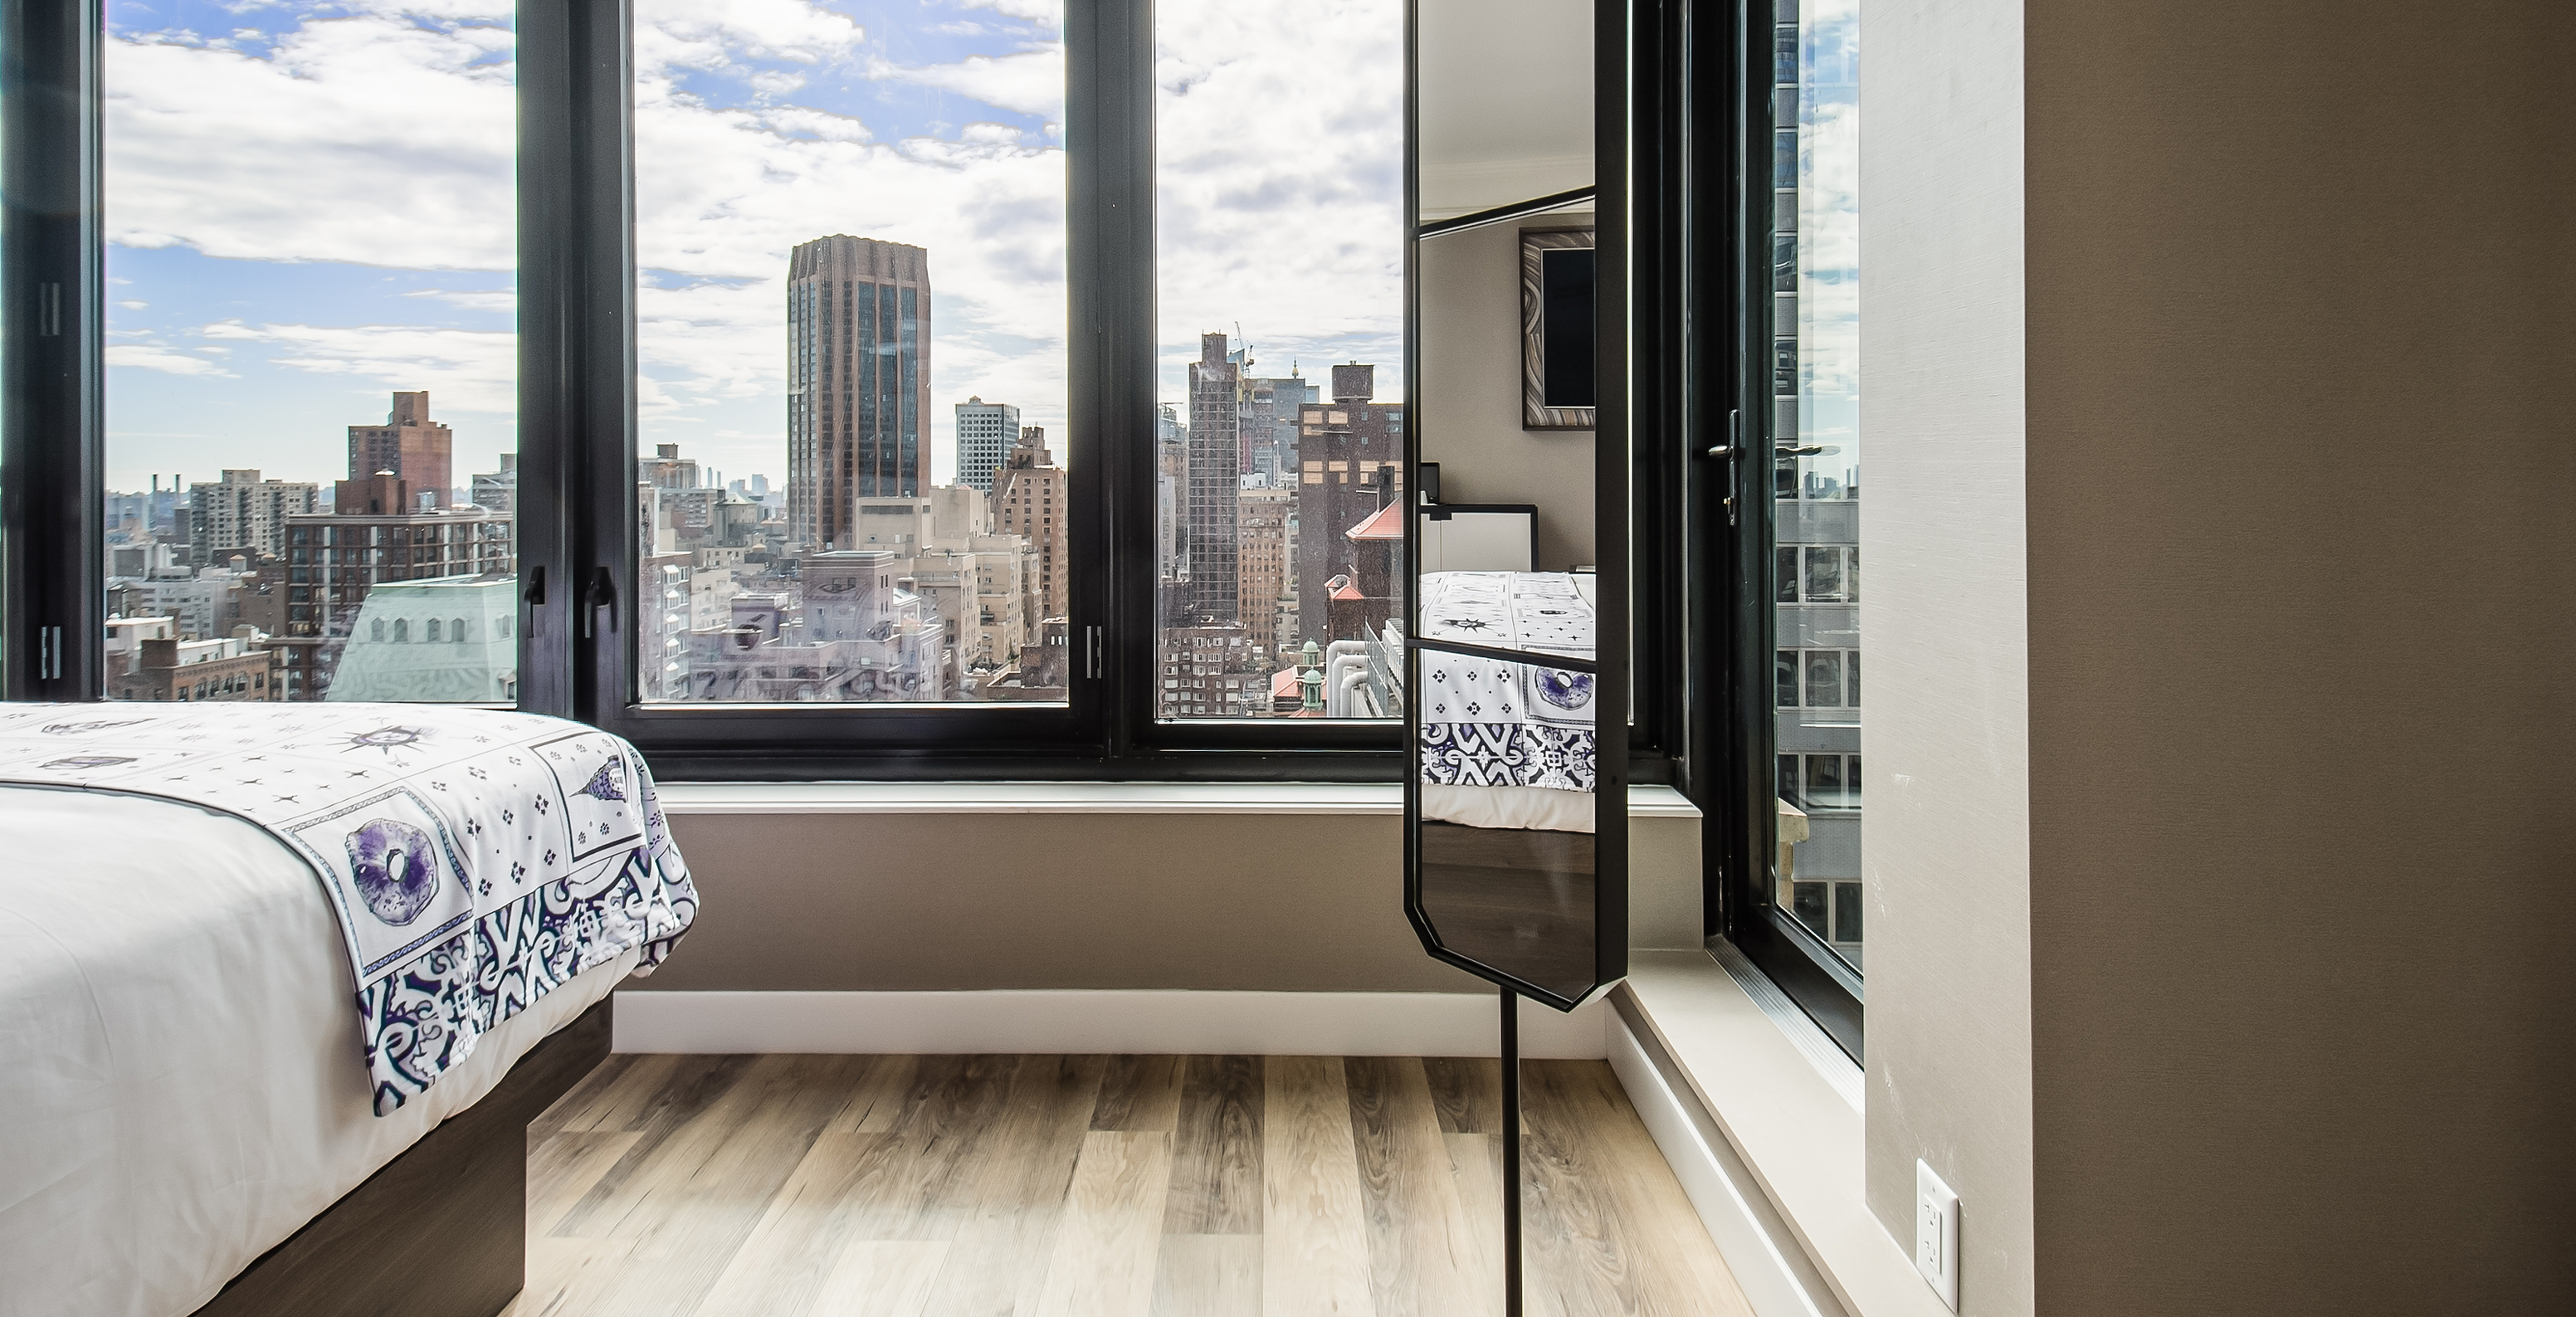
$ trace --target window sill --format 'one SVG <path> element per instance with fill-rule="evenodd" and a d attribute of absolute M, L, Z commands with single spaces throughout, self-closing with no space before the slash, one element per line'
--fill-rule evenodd
<path fill-rule="evenodd" d="M 1802 1016 L 1786 1026 L 1705 952 L 1635 950 L 1629 977 L 1614 994 L 1613 1063 L 1758 1313 L 1862 1317 L 1948 1317 L 1945 1306 L 1913 1270 L 1909 1254 L 1881 1225 L 1864 1203 L 1864 1124 L 1852 1065 Z M 1621 1058 L 1623 1030 L 1636 1046 Z M 1801 1025 L 1813 1039 L 1792 1038 Z"/>
<path fill-rule="evenodd" d="M 814 783 L 673 782 L 658 784 L 657 795 L 667 814 L 693 815 L 1029 813 L 1400 815 L 1402 790 L 1395 784 L 1048 782 L 979 783 L 826 782 Z M 1631 818 L 1698 818 L 1699 810 L 1669 785 L 1632 785 L 1628 792 Z"/>

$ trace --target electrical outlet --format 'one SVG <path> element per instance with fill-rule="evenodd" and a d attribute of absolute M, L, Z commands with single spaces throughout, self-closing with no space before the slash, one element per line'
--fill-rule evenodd
<path fill-rule="evenodd" d="M 1914 1260 L 1918 1271 L 1952 1312 L 1959 1311 L 1959 1196 L 1920 1158 L 1916 1164 L 1917 1197 Z"/>

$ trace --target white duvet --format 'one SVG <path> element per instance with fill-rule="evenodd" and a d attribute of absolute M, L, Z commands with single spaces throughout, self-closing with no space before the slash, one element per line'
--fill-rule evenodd
<path fill-rule="evenodd" d="M 0 1186 L 0 1317 L 180 1317 L 205 1303 L 234 1275 L 441 1122 L 486 1095 L 518 1058 L 613 989 L 639 957 L 633 950 L 561 986 L 492 1032 L 468 1061 L 389 1116 L 374 1116 L 344 943 L 312 869 L 266 832 L 238 819 L 159 799 L 0 785 Z"/>

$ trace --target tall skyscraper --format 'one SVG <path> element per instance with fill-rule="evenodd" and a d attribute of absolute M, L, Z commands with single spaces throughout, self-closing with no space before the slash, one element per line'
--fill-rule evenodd
<path fill-rule="evenodd" d="M 367 489 L 375 489 L 374 476 L 388 471 L 407 484 L 414 508 L 380 510 L 387 515 L 415 510 L 420 506 L 445 507 L 453 500 L 452 469 L 453 432 L 448 426 L 431 421 L 428 392 L 394 392 L 387 424 L 380 426 L 355 425 L 347 427 L 348 461 L 347 480 Z"/>
<path fill-rule="evenodd" d="M 1242 452 L 1239 407 L 1241 366 L 1228 356 L 1226 334 L 1210 333 L 1202 335 L 1202 358 L 1188 366 L 1189 400 L 1185 560 L 1189 574 L 1187 602 L 1182 611 L 1191 626 L 1223 626 L 1239 621 L 1238 506 Z"/>
<path fill-rule="evenodd" d="M 988 493 L 993 492 L 995 475 L 1021 433 L 1019 408 L 1003 403 L 984 403 L 979 396 L 970 396 L 969 401 L 955 406 L 955 426 L 957 450 L 957 484 Z"/>
<path fill-rule="evenodd" d="M 913 497 L 923 491 L 931 390 L 931 297 L 925 248 L 835 234 L 797 245 L 791 255 L 788 300 L 789 346 L 789 537 L 807 554 L 847 547 L 856 497 Z"/>

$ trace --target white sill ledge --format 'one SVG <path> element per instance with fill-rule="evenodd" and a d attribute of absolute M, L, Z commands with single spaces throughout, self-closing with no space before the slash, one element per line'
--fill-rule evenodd
<path fill-rule="evenodd" d="M 656 786 L 661 805 L 670 814 L 696 815 L 1023 813 L 1397 815 L 1402 809 L 1401 788 L 1395 784 L 1063 782 L 962 783 L 884 783 L 880 782 L 762 783 L 671 782 Z M 1632 785 L 1628 792 L 1631 818 L 1699 818 L 1699 810 L 1669 785 Z"/>
<path fill-rule="evenodd" d="M 1914 1271 L 1908 1254 L 1864 1204 L 1864 1116 L 1837 1081 L 1706 952 L 1640 949 L 1631 951 L 1630 973 L 1612 999 L 1632 1035 L 1662 1054 L 1638 1059 L 1667 1075 L 1668 1087 L 1691 1106 L 1723 1147 L 1700 1152 L 1682 1128 L 1655 1131 L 1658 1143 L 1683 1177 L 1686 1189 L 1732 1265 L 1744 1271 L 1760 1265 L 1763 1253 L 1796 1254 L 1779 1273 L 1748 1281 L 1747 1292 L 1759 1315 L 1798 1314 L 1802 1317 L 1948 1317 L 1948 1310 Z M 1727 1208 L 1728 1197 L 1762 1200 L 1749 1211 Z"/>

